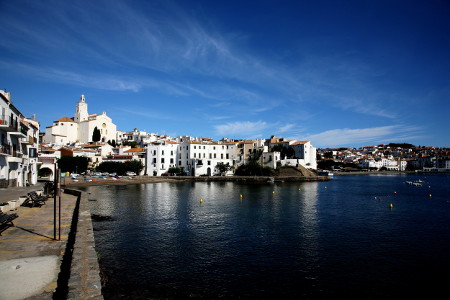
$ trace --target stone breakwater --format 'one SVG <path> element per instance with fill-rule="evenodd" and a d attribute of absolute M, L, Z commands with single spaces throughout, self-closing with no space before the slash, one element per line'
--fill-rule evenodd
<path fill-rule="evenodd" d="M 88 204 L 88 200 L 84 193 L 70 189 L 65 189 L 65 193 L 70 193 L 78 196 L 78 210 L 74 214 L 72 225 L 72 232 L 74 236 L 70 237 L 64 258 L 64 261 L 68 260 L 66 268 L 68 269 L 67 299 L 103 299 L 101 292 L 100 270 L 97 257 L 92 222 Z"/>

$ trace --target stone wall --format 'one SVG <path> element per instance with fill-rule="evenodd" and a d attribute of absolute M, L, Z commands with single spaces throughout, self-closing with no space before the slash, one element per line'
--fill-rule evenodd
<path fill-rule="evenodd" d="M 95 248 L 95 243 L 92 222 L 86 195 L 84 193 L 76 191 L 66 191 L 64 192 L 75 193 L 80 193 L 79 211 L 77 228 L 75 242 L 73 246 L 73 253 L 70 270 L 70 277 L 68 283 L 68 290 L 67 299 L 103 299 L 101 291 L 100 271 Z"/>

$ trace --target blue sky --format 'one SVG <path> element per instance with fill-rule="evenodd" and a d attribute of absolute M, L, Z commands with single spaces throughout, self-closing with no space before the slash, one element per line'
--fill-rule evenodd
<path fill-rule="evenodd" d="M 417 145 L 450 146 L 450 2 L 443 0 L 417 1 L 221 1 L 140 1 L 136 0 L 56 1 L 0 0 L 0 88 L 11 92 L 13 103 L 27 116 L 36 115 L 43 129 L 62 116 L 74 117 L 76 101 L 84 94 L 91 113 L 107 113 L 120 130 L 128 131 L 136 128 L 150 132 L 215 138 L 267 138 L 272 135 L 299 140 L 310 140 L 315 147 L 358 146 L 394 142 L 405 142 Z"/>

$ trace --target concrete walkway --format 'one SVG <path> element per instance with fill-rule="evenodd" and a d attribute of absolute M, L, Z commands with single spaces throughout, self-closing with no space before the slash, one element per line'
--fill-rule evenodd
<path fill-rule="evenodd" d="M 0 189 L 0 203 L 19 199 L 19 196 L 27 195 L 30 192 L 39 190 L 43 190 L 44 184 L 46 183 L 42 182 L 38 182 L 36 185 L 25 187 L 18 187 L 4 188 Z"/>
<path fill-rule="evenodd" d="M 27 207 L 21 206 L 14 211 L 8 213 L 16 213 L 19 217 L 14 220 L 14 226 L 3 231 L 0 237 L 0 299 L 52 299 L 57 288 L 61 289 L 61 275 L 60 273 L 64 255 L 67 251 L 69 235 L 74 235 L 78 238 L 80 232 L 71 233 L 72 219 L 78 224 L 78 217 L 77 196 L 61 193 L 61 232 L 59 232 L 59 208 L 56 209 L 56 236 L 55 234 L 54 201 L 53 197 L 49 198 L 42 207 Z M 34 186 L 17 188 L 0 189 L 0 202 L 5 202 L 11 200 L 16 200 L 21 196 L 33 191 L 42 190 L 43 182 Z M 86 233 L 82 232 L 79 238 L 81 242 Z M 90 215 L 87 209 L 87 221 L 90 222 Z M 62 276 L 69 276 L 71 267 L 69 262 L 69 273 Z M 68 279 L 66 279 L 66 290 L 71 288 L 67 286 Z M 57 205 L 59 201 L 59 195 L 56 200 Z M 102 286 L 96 285 L 97 290 Z M 93 237 L 89 247 L 93 244 Z"/>

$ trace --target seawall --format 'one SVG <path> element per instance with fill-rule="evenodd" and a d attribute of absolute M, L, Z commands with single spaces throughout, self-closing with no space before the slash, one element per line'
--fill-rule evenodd
<path fill-rule="evenodd" d="M 72 189 L 65 189 L 64 192 L 77 196 L 77 205 L 75 209 L 72 221 L 72 227 L 63 261 L 66 277 L 60 280 L 66 281 L 67 290 L 61 293 L 68 295 L 66 299 L 103 299 L 101 291 L 100 269 L 95 248 L 95 244 L 92 221 L 89 209 L 87 196 L 83 192 Z M 64 286 L 63 282 L 60 286 Z"/>

